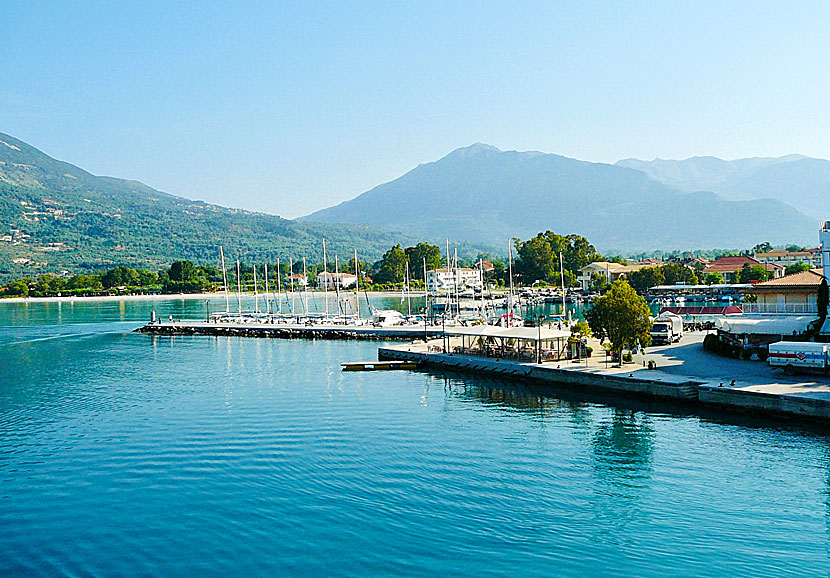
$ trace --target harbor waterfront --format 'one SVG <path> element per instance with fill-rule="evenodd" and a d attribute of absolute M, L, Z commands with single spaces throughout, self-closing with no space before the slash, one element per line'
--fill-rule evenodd
<path fill-rule="evenodd" d="M 0 362 L 4 368 L 0 398 L 0 565 L 1 575 L 161 575 L 272 574 L 307 576 L 425 575 L 637 576 L 812 576 L 830 572 L 830 441 L 823 427 L 711 411 L 693 412 L 687 406 L 569 388 L 546 387 L 450 370 L 342 372 L 342 361 L 372 359 L 379 345 L 374 342 L 145 335 L 134 332 L 154 308 L 163 316 L 197 317 L 205 308 L 199 301 L 170 299 L 142 302 L 0 304 Z"/>

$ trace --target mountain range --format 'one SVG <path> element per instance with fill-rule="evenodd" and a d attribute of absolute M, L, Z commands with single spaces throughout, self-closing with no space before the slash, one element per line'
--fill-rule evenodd
<path fill-rule="evenodd" d="M 377 259 L 394 243 L 415 242 L 409 237 L 367 225 L 336 225 L 293 221 L 271 215 L 223 207 L 166 194 L 136 181 L 95 176 L 71 164 L 56 160 L 16 138 L 0 133 L 0 279 L 67 270 L 98 269 L 123 264 L 154 269 L 178 259 L 189 259 L 205 264 L 218 262 L 220 245 L 224 246 L 229 262 L 238 256 L 245 260 L 265 261 L 307 255 L 313 263 L 321 260 L 321 238 L 329 239 L 330 256 L 337 253 L 348 258 L 356 247 L 362 259 Z"/>
<path fill-rule="evenodd" d="M 669 160 L 657 159 L 650 161 L 627 159 L 615 163 L 619 166 L 641 170 L 653 178 L 678 190 L 688 192 L 703 190 L 715 192 L 729 200 L 746 200 L 770 198 L 791 204 L 807 215 L 821 221 L 830 220 L 830 161 L 797 155 L 788 155 L 776 158 L 750 158 L 727 161 L 712 157 L 696 157 L 685 160 Z"/>
<path fill-rule="evenodd" d="M 581 234 L 605 252 L 664 249 L 745 248 L 760 242 L 814 244 L 822 205 L 819 194 L 822 170 L 816 168 L 804 157 L 791 157 L 776 163 L 762 159 L 729 162 L 716 159 L 659 162 L 623 161 L 614 165 L 581 161 L 559 155 L 530 152 L 504 151 L 481 143 L 456 150 L 437 161 L 419 166 L 398 179 L 382 184 L 353 199 L 304 217 L 308 221 L 371 224 L 429 238 L 458 238 L 505 247 L 510 237 L 526 238 L 548 228 L 562 234 Z M 785 176 L 770 177 L 768 173 L 787 175 L 801 166 L 810 167 L 809 175 L 802 178 L 800 193 L 785 185 Z M 808 215 L 781 199 L 798 202 L 809 190 L 812 203 Z M 718 194 L 716 188 L 731 192 Z"/>
<path fill-rule="evenodd" d="M 217 262 L 219 245 L 224 245 L 228 258 L 260 261 L 304 255 L 318 261 L 322 237 L 329 239 L 331 252 L 346 256 L 356 247 L 363 259 L 375 260 L 394 244 L 449 239 L 461 243 L 468 255 L 484 248 L 505 254 L 509 238 L 527 238 L 549 229 L 561 234 L 582 234 L 605 253 L 681 249 L 746 248 L 760 242 L 814 245 L 819 221 L 830 217 L 830 162 L 796 155 L 772 159 L 743 159 L 731 162 L 705 156 L 681 161 L 627 159 L 614 164 L 593 163 L 546 153 L 505 151 L 481 143 L 458 149 L 436 161 L 420 165 L 397 179 L 377 186 L 353 199 L 296 220 L 209 204 L 160 192 L 137 181 L 97 176 L 58 160 L 13 137 L 0 133 L 0 279 L 49 271 L 99 269 L 118 264 L 155 268 L 185 258 L 204 263 Z"/>

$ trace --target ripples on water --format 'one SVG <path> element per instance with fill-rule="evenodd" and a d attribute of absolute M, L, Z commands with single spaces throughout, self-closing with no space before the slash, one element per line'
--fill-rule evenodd
<path fill-rule="evenodd" d="M 811 576 L 828 573 L 830 502 L 828 498 L 828 438 L 812 429 L 690 414 L 657 405 L 643 408 L 624 398 L 604 403 L 570 392 L 543 394 L 521 385 L 436 372 L 340 373 L 340 361 L 374 358 L 376 344 L 193 337 L 160 338 L 131 333 L 130 315 L 114 313 L 103 323 L 88 323 L 101 312 L 55 321 L 51 314 L 35 311 L 38 323 L 14 321 L 0 330 L 0 574 L 305 575 L 652 576 L 677 575 Z"/>

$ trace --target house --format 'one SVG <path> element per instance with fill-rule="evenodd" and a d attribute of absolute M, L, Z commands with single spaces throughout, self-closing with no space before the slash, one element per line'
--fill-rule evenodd
<path fill-rule="evenodd" d="M 346 289 L 355 286 L 358 278 L 354 275 L 349 273 L 333 272 L 322 272 L 317 275 L 317 288 L 323 290 Z"/>
<path fill-rule="evenodd" d="M 821 250 L 818 248 L 801 251 L 774 250 L 763 253 L 755 253 L 753 258 L 762 263 L 767 263 L 776 264 L 785 267 L 798 264 L 805 264 L 813 268 L 822 268 L 821 257 Z"/>
<path fill-rule="evenodd" d="M 604 274 L 608 283 L 612 283 L 618 279 L 625 278 L 632 272 L 637 271 L 648 266 L 657 266 L 648 264 L 629 264 L 623 265 L 618 263 L 597 261 L 589 264 L 579 270 L 578 280 L 583 290 L 588 290 L 592 282 L 592 275 L 596 273 Z"/>
<path fill-rule="evenodd" d="M 636 264 L 646 266 L 663 266 L 664 262 L 658 259 L 652 258 L 648 258 L 637 262 Z"/>
<path fill-rule="evenodd" d="M 308 287 L 308 280 L 306 276 L 298 273 L 287 276 L 285 280 L 286 285 L 290 286 L 293 281 L 293 284 L 299 287 Z"/>
<path fill-rule="evenodd" d="M 747 295 L 753 295 L 757 297 L 756 302 L 744 302 L 743 308 L 744 314 L 790 315 L 817 315 L 817 299 L 818 289 L 824 276 L 822 269 L 811 269 L 753 285 L 742 292 Z"/>
<path fill-rule="evenodd" d="M 485 275 L 493 272 L 495 269 L 494 265 L 488 261 L 481 261 L 474 264 L 474 268 L 477 269 L 481 268 Z"/>
<path fill-rule="evenodd" d="M 745 265 L 754 266 L 761 266 L 770 273 L 773 278 L 779 278 L 784 276 L 785 271 L 785 267 L 772 263 L 763 263 L 751 257 L 745 256 L 730 256 L 719 258 L 702 270 L 704 275 L 711 273 L 719 273 L 723 276 L 725 283 L 736 283 L 738 274 Z"/>
<path fill-rule="evenodd" d="M 482 288 L 481 272 L 476 268 L 440 268 L 427 271 L 427 289 L 431 292 L 453 291 L 457 290 L 462 291 L 466 289 L 478 289 Z"/>

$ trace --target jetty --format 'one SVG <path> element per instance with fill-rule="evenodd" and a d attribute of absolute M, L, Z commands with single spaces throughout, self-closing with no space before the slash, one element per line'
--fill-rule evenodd
<path fill-rule="evenodd" d="M 419 324 L 385 326 L 326 323 L 275 323 L 246 321 L 242 322 L 227 322 L 180 320 L 173 319 L 166 321 L 154 321 L 135 330 L 140 333 L 159 335 L 188 335 L 233 336 L 291 339 L 303 338 L 308 339 L 369 340 L 406 340 L 429 339 L 439 337 L 444 333 L 441 326 Z"/>
<path fill-rule="evenodd" d="M 378 348 L 378 360 L 408 361 L 418 363 L 420 367 L 433 367 L 473 374 L 499 376 L 524 380 L 537 384 L 605 392 L 641 398 L 663 399 L 703 407 L 715 407 L 736 412 L 759 413 L 830 421 L 830 381 L 819 376 L 803 375 L 790 378 L 772 369 L 762 362 L 720 358 L 702 350 L 703 333 L 685 337 L 679 344 L 650 348 L 648 353 L 635 356 L 635 362 L 612 365 L 604 357 L 585 359 L 569 359 L 565 356 L 543 355 L 541 362 L 536 352 L 548 350 L 543 344 L 545 334 L 535 337 L 528 331 L 521 339 L 508 339 L 509 348 L 502 349 L 488 345 L 500 343 L 498 338 L 471 339 L 470 334 L 448 336 L 422 343 L 387 345 Z M 648 369 L 649 361 L 658 369 Z"/>

